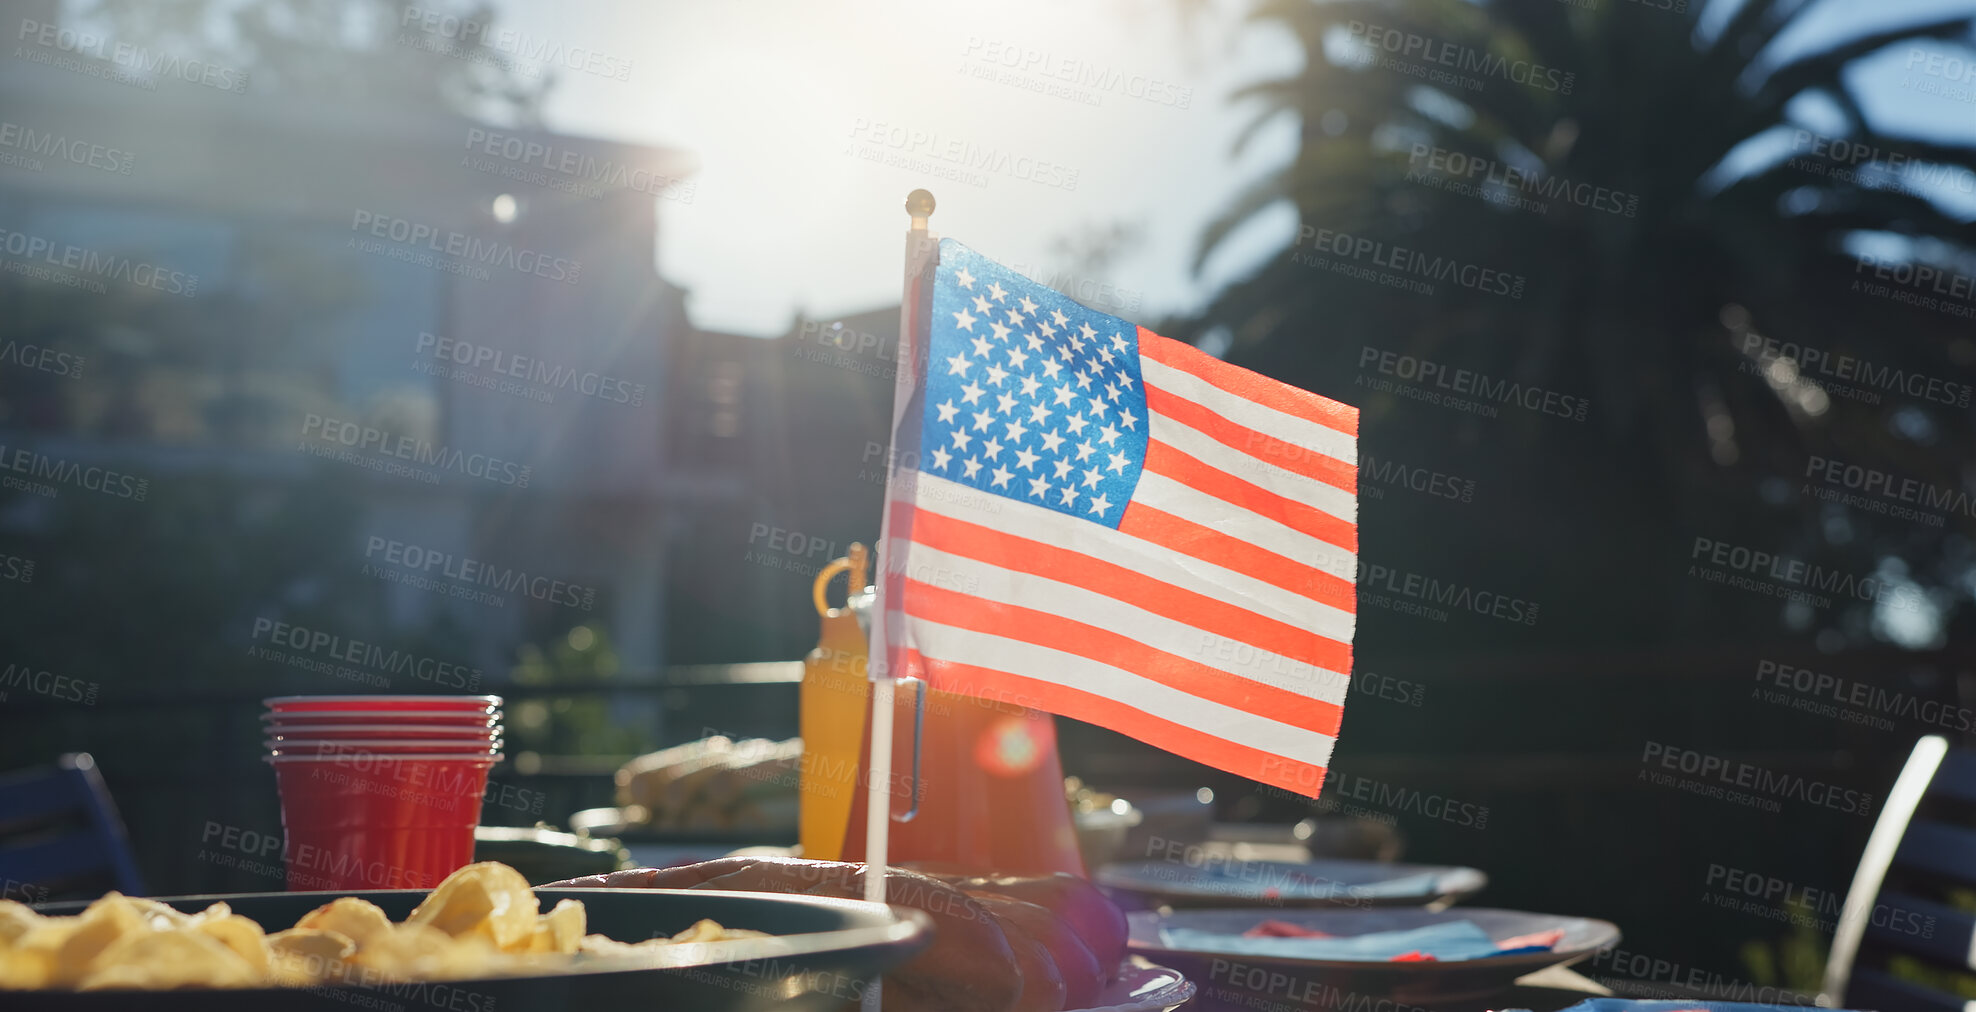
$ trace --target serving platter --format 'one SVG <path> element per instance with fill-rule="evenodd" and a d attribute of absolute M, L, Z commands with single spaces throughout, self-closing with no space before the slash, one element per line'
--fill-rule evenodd
<path fill-rule="evenodd" d="M 292 1012 L 375 1010 L 406 1012 L 542 1012 L 567 1009 L 581 1012 L 815 1010 L 853 1008 L 867 982 L 914 955 L 931 940 L 931 920 L 917 910 L 851 900 L 782 894 L 702 890 L 535 889 L 544 911 L 566 897 L 584 903 L 589 931 L 629 943 L 676 933 L 707 917 L 726 927 L 763 931 L 772 936 L 658 947 L 626 956 L 586 958 L 566 972 L 444 981 L 289 988 L 6 992 L 3 1006 L 11 1012 Z M 392 921 L 402 921 L 427 894 L 425 890 L 255 893 L 156 898 L 178 909 L 193 913 L 219 901 L 270 930 L 284 929 L 315 908 L 341 895 L 355 896 L 378 905 Z M 51 916 L 80 913 L 86 902 L 40 904 L 36 909 Z"/>

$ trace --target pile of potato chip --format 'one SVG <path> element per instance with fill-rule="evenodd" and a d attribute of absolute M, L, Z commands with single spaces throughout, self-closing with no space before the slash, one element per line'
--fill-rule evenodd
<path fill-rule="evenodd" d="M 761 935 L 703 920 L 675 936 L 630 944 L 586 933 L 583 904 L 566 898 L 543 914 L 527 881 L 516 870 L 495 861 L 466 866 L 446 878 L 402 923 L 392 923 L 377 905 L 354 897 L 341 897 L 308 913 L 291 928 L 267 935 L 258 923 L 218 903 L 191 915 L 155 901 L 109 893 L 76 916 L 46 918 L 21 903 L 0 900 L 0 989 L 104 989 L 243 988 L 274 986 L 369 985 L 398 981 L 463 979 L 568 969 L 578 955 L 619 955 L 649 947 Z"/>

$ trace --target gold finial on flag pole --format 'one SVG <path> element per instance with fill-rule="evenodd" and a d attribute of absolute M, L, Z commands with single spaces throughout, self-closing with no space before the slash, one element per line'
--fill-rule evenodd
<path fill-rule="evenodd" d="M 936 206 L 935 197 L 927 190 L 922 188 L 913 190 L 906 198 L 905 208 L 911 218 L 911 229 L 916 232 L 926 231 L 928 225 L 928 221 Z"/>

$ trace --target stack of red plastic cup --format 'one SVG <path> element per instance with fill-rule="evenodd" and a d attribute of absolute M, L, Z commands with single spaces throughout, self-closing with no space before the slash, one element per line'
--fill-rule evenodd
<path fill-rule="evenodd" d="M 284 856 L 289 890 L 360 890 L 434 887 L 444 876 L 473 861 L 474 837 L 489 770 L 500 759 L 502 739 L 500 696 L 369 696 L 282 696 L 265 700 L 268 756 L 276 775 L 285 834 Z"/>

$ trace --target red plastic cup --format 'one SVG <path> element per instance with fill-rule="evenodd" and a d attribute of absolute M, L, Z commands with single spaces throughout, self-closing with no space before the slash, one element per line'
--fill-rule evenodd
<path fill-rule="evenodd" d="M 477 740 L 441 739 L 269 739 L 263 743 L 273 756 L 335 760 L 368 755 L 385 755 L 402 754 L 454 756 L 485 753 L 498 754 L 503 744 L 501 737 Z"/>
<path fill-rule="evenodd" d="M 491 727 L 500 723 L 502 716 L 500 712 L 456 711 L 300 711 L 293 713 L 263 713 L 260 720 L 270 725 L 295 724 L 334 724 L 338 725 L 392 723 L 465 727 Z"/>
<path fill-rule="evenodd" d="M 489 695 L 469 696 L 441 695 L 316 695 L 265 698 L 264 703 L 271 711 L 284 714 L 319 710 L 342 711 L 467 710 L 493 712 L 502 706 L 502 697 Z"/>
<path fill-rule="evenodd" d="M 279 740 L 300 739 L 423 739 L 482 740 L 500 736 L 503 729 L 499 724 L 489 726 L 430 724 L 292 724 L 285 722 L 271 722 L 264 730 L 271 738 Z"/>
<path fill-rule="evenodd" d="M 281 803 L 288 888 L 292 891 L 430 888 L 473 859 L 474 839 L 489 770 L 498 759 L 487 754 L 387 754 L 371 752 L 333 756 L 271 756 Z"/>

